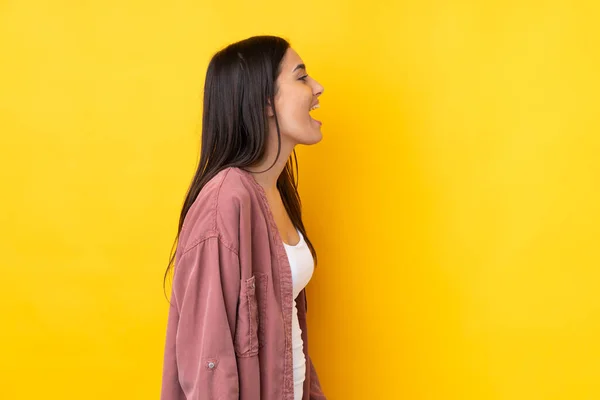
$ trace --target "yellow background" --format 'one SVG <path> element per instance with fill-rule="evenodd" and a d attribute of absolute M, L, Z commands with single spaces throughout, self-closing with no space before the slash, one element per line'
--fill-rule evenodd
<path fill-rule="evenodd" d="M 429 1 L 329 2 L 117 1 L 4 1 L 0 2 L 0 246 L 1 262 L 0 399 L 155 399 L 159 396 L 167 305 L 161 286 L 183 196 L 195 166 L 198 151 L 202 85 L 209 57 L 222 46 L 254 34 L 278 34 L 288 38 L 325 89 L 318 118 L 323 120 L 324 140 L 317 146 L 299 149 L 301 190 L 309 232 L 319 251 L 320 263 L 308 291 L 311 351 L 329 399 L 515 400 L 600 398 L 600 100 L 600 6 L 594 1 Z"/>

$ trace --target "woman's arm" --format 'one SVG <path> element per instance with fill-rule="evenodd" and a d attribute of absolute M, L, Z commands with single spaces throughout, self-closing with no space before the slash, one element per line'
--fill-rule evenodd
<path fill-rule="evenodd" d="M 240 286 L 239 269 L 239 260 L 237 254 L 222 243 L 216 235 L 204 239 L 183 254 L 176 264 L 171 302 L 167 326 L 167 334 L 164 361 L 161 400 L 200 400 L 209 399 L 238 400 L 239 396 L 238 374 L 233 340 L 235 329 L 237 304 Z"/>

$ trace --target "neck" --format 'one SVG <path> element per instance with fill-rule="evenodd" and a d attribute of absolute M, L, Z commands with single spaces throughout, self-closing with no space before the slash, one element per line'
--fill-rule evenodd
<path fill-rule="evenodd" d="M 246 169 L 253 174 L 255 179 L 263 188 L 267 194 L 277 194 L 277 181 L 285 167 L 288 160 L 294 148 L 293 143 L 289 143 L 282 137 L 280 154 L 276 161 L 278 143 L 276 134 L 270 136 L 265 155 L 259 162 Z"/>

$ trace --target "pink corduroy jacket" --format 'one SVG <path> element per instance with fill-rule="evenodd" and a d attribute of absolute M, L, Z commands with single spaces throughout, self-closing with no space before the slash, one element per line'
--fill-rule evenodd
<path fill-rule="evenodd" d="M 227 168 L 219 173 L 205 185 L 185 218 L 177 249 L 170 308 L 168 316 L 161 396 L 163 400 L 294 400 L 292 352 L 292 321 L 293 291 L 290 265 L 264 191 L 251 174 L 238 168 Z M 304 289 L 296 299 L 306 361 L 306 372 L 303 400 L 325 400 L 315 369 L 309 356 L 306 320 L 306 294 Z"/>

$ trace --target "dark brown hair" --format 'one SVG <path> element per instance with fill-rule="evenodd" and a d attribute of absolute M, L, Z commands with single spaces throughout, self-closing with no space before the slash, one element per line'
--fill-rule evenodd
<path fill-rule="evenodd" d="M 264 156 L 268 135 L 267 103 L 272 104 L 278 137 L 277 161 L 281 150 L 281 135 L 275 107 L 274 97 L 277 90 L 276 81 L 281 69 L 281 63 L 287 50 L 290 46 L 286 40 L 273 36 L 256 36 L 232 44 L 215 54 L 209 64 L 205 80 L 203 105 L 201 150 L 199 164 L 186 195 L 180 216 L 177 235 L 164 277 L 164 284 L 170 271 L 174 267 L 176 247 L 186 215 L 202 189 L 212 178 L 225 168 L 232 167 L 245 168 L 254 164 Z M 300 230 L 316 262 L 317 258 L 315 249 L 309 239 L 301 218 L 301 201 L 297 190 L 298 166 L 296 154 L 294 150 L 277 181 L 277 187 L 281 195 L 283 203 L 295 227 Z"/>

